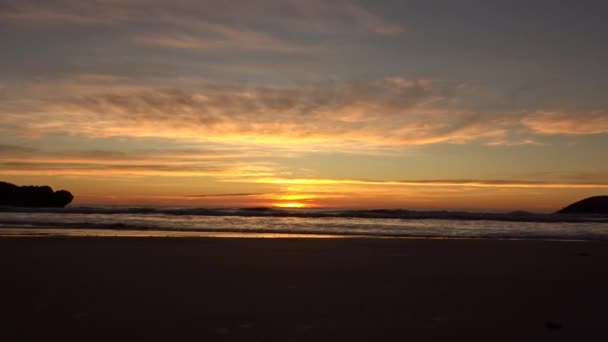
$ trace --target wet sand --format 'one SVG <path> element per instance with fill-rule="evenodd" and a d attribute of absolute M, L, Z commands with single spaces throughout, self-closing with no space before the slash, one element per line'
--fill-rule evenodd
<path fill-rule="evenodd" d="M 39 341 L 59 339 L 85 341 L 127 340 L 270 341 L 461 341 L 608 341 L 608 244 L 600 242 L 489 240 L 358 239 L 254 239 L 216 238 L 0 237 L 0 341 Z"/>

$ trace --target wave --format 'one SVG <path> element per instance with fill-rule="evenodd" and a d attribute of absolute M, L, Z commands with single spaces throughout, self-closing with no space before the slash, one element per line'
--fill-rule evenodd
<path fill-rule="evenodd" d="M 608 240 L 608 216 L 580 216 L 530 213 L 526 212 L 496 213 L 486 213 L 443 211 L 417 211 L 390 209 L 352 210 L 315 209 L 240 208 L 182 208 L 126 207 L 71 207 L 62 209 L 44 208 L 5 208 L 0 208 L 0 236 L 3 229 L 19 228 L 42 233 L 57 230 L 73 229 L 90 232 L 96 230 L 156 232 L 260 233 L 301 234 L 355 236 L 410 237 L 474 238 L 496 238 Z"/>
<path fill-rule="evenodd" d="M 332 217 L 341 218 L 392 219 L 406 219 L 419 220 L 432 219 L 455 220 L 483 220 L 521 222 L 608 222 L 608 216 L 604 215 L 547 214 L 517 211 L 507 213 L 485 212 L 441 211 L 420 211 L 400 209 L 357 209 L 345 210 L 323 209 L 282 209 L 266 207 L 232 208 L 203 208 L 181 207 L 92 207 L 83 206 L 79 207 L 55 208 L 38 208 L 0 207 L 0 212 L 15 213 L 45 213 L 68 214 L 107 214 L 167 215 L 182 216 L 229 216 L 252 217 L 291 217 L 314 218 L 328 218 Z"/>
<path fill-rule="evenodd" d="M 608 232 L 605 228 L 595 229 L 599 227 L 578 227 L 574 229 L 563 227 L 556 227 L 537 229 L 530 227 L 511 228 L 507 227 L 493 226 L 492 221 L 479 221 L 484 226 L 473 229 L 466 227 L 439 227 L 446 222 L 436 222 L 432 226 L 402 227 L 395 229 L 388 229 L 384 227 L 363 228 L 357 224 L 321 228 L 305 225 L 286 227 L 280 224 L 274 225 L 243 228 L 233 225 L 229 227 L 198 226 L 194 227 L 179 227 L 171 225 L 163 226 L 155 226 L 148 223 L 128 222 L 45 221 L 33 220 L 0 220 L 0 237 L 4 228 L 15 229 L 26 229 L 30 234 L 41 235 L 70 235 L 69 230 L 77 230 L 76 235 L 96 236 L 99 230 L 108 231 L 113 231 L 115 236 L 121 236 L 122 232 L 129 233 L 137 230 L 139 236 L 146 236 L 146 232 L 150 232 L 151 236 L 159 232 L 166 236 L 181 236 L 174 234 L 188 232 L 204 236 L 208 233 L 270 234 L 324 235 L 354 237 L 420 238 L 452 238 L 513 239 L 524 239 L 598 241 L 608 241 Z M 556 223 L 543 223 L 553 225 Z"/>

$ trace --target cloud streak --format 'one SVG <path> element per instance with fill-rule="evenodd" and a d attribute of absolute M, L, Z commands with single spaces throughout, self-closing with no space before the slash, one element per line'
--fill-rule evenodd
<path fill-rule="evenodd" d="M 608 133 L 608 110 L 597 110 L 595 111 L 581 112 L 575 113 L 542 111 L 536 112 L 522 119 L 524 125 L 534 131 L 542 134 L 551 135 L 584 135 Z"/>
<path fill-rule="evenodd" d="M 165 15 L 164 20 L 176 26 L 184 26 L 188 30 L 172 30 L 168 32 L 157 32 L 137 34 L 132 39 L 134 43 L 170 48 L 200 50 L 247 50 L 286 53 L 312 53 L 313 47 L 287 41 L 269 33 L 258 31 L 252 29 L 242 28 L 200 20 L 196 20 Z"/>
<path fill-rule="evenodd" d="M 3 157 L 0 161 L 0 175 L 65 175 L 98 176 L 111 175 L 136 176 L 209 177 L 219 178 L 276 176 L 281 171 L 275 164 L 258 160 L 263 154 L 258 154 L 254 151 L 214 150 L 178 149 L 122 151 L 102 150 L 62 151 L 48 151 L 32 148 L 7 145 L 0 145 L 0 153 Z"/>
<path fill-rule="evenodd" d="M 196 198 L 206 198 L 225 197 L 253 197 L 253 196 L 257 197 L 261 196 L 268 195 L 267 193 L 229 193 L 225 194 L 213 194 L 193 195 L 187 196 L 185 197 Z"/>
<path fill-rule="evenodd" d="M 109 78 L 90 77 L 78 78 L 62 92 L 46 99 L 44 89 L 39 84 L 31 90 L 24 88 L 22 96 L 34 96 L 27 99 L 27 111 L 19 112 L 19 99 L 0 106 L 0 128 L 28 136 L 39 136 L 49 134 L 67 134 L 94 137 L 153 137 L 272 147 L 288 146 L 303 151 L 329 147 L 341 151 L 362 151 L 372 149 L 446 143 L 458 144 L 476 142 L 489 145 L 540 145 L 539 138 L 548 135 L 588 135 L 608 132 L 607 111 L 574 112 L 521 111 L 513 112 L 483 112 L 467 104 L 458 84 L 394 76 L 373 80 L 316 83 L 279 86 L 275 85 L 245 85 L 200 81 L 185 88 L 166 89 L 150 86 L 133 85 Z M 109 92 L 115 82 L 118 90 Z M 82 88 L 78 86 L 80 81 L 85 82 Z"/>
<path fill-rule="evenodd" d="M 482 188 L 531 188 L 554 189 L 604 189 L 608 188 L 608 183 L 577 183 L 555 182 L 530 181 L 526 180 L 447 180 L 443 179 L 433 180 L 405 180 L 395 181 L 373 180 L 341 179 L 303 179 L 281 178 L 259 178 L 252 181 L 256 183 L 282 185 L 309 185 L 313 186 L 328 185 L 360 185 L 383 186 L 427 187 L 459 187 Z"/>
<path fill-rule="evenodd" d="M 12 3 L 0 8 L 0 19 L 14 27 L 31 26 L 91 26 L 118 33 L 112 39 L 119 42 L 125 37 L 137 46 L 153 46 L 171 49 L 182 49 L 203 51 L 222 50 L 249 50 L 255 52 L 280 53 L 310 53 L 317 47 L 304 37 L 312 32 L 317 36 L 337 38 L 341 36 L 370 34 L 384 36 L 394 36 L 403 32 L 403 28 L 371 12 L 354 0 L 327 1 L 305 1 L 254 0 L 241 2 L 219 3 L 212 0 L 167 2 L 158 0 L 154 1 L 120 1 L 106 0 L 85 2 L 69 0 L 42 2 L 24 0 Z"/>

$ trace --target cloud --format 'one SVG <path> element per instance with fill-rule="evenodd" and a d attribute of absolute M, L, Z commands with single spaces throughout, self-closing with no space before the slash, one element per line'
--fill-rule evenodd
<path fill-rule="evenodd" d="M 0 145 L 0 152 L 2 156 L 0 163 L 0 175 L 96 175 L 165 176 L 185 177 L 198 176 L 221 178 L 248 177 L 266 177 L 281 174 L 280 168 L 273 163 L 256 160 L 260 155 L 256 151 L 246 150 L 239 151 L 231 150 L 178 150 L 169 148 L 162 150 L 144 150 L 128 151 L 96 150 L 64 151 L 50 151 L 6 145 Z"/>
<path fill-rule="evenodd" d="M 0 165 L 0 175 L 37 176 L 41 175 L 54 176 L 93 176 L 97 177 L 108 176 L 155 176 L 188 177 L 261 177 L 271 175 L 274 173 L 271 169 L 261 168 L 254 165 L 245 165 L 222 168 L 212 167 L 208 168 L 202 167 L 167 167 L 163 165 L 147 164 L 149 165 L 131 165 L 127 164 L 119 165 L 80 164 L 58 163 L 4 163 Z"/>
<path fill-rule="evenodd" d="M 557 134 L 562 135 L 583 135 L 608 133 L 608 110 L 599 110 L 587 112 L 561 112 L 539 111 L 531 114 L 522 119 L 522 123 L 527 127 L 541 134 L 553 135 Z"/>
<path fill-rule="evenodd" d="M 230 25 L 196 17 L 167 13 L 163 13 L 157 20 L 166 25 L 163 30 L 146 32 L 135 34 L 131 40 L 136 43 L 171 48 L 201 50 L 216 50 L 233 49 L 289 53 L 302 52 L 310 53 L 315 48 L 311 45 L 298 42 L 291 42 L 282 38 L 277 34 L 245 26 Z"/>
<path fill-rule="evenodd" d="M 403 28 L 382 18 L 366 9 L 355 1 L 301 1 L 255 0 L 221 3 L 212 0 L 167 2 L 163 1 L 116 1 L 112 0 L 86 1 L 65 0 L 42 2 L 23 0 L 0 8 L 0 19 L 14 26 L 35 25 L 95 26 L 105 28 L 107 32 L 114 32 L 113 40 L 122 40 L 126 37 L 135 44 L 177 49 L 208 50 L 236 49 L 282 53 L 307 53 L 316 48 L 306 36 L 314 32 L 316 36 L 333 37 L 348 35 L 372 34 L 389 36 L 401 33 Z"/>
<path fill-rule="evenodd" d="M 101 16 L 92 14 L 88 15 L 70 10 L 65 10 L 48 6 L 37 6 L 32 3 L 25 3 L 20 6 L 13 4 L 13 8 L 7 9 L 0 9 L 0 16 L 3 20 L 12 22 L 20 25 L 27 24 L 73 24 L 81 25 L 100 24 L 104 23 Z"/>
<path fill-rule="evenodd" d="M 102 25 L 106 26 L 129 21 L 141 21 L 148 15 L 156 11 L 153 1 L 143 1 L 137 0 L 125 1 L 103 0 L 96 1 L 58 0 L 42 1 L 23 0 L 9 3 L 0 9 L 0 18 L 15 25 Z M 143 8 L 146 4 L 150 7 Z"/>
<path fill-rule="evenodd" d="M 493 146 L 542 145 L 542 135 L 593 134 L 608 132 L 606 111 L 580 113 L 527 111 L 507 112 L 485 112 L 468 105 L 459 85 L 447 82 L 392 76 L 373 80 L 339 81 L 286 85 L 244 84 L 213 82 L 202 80 L 173 85 L 169 88 L 131 83 L 127 80 L 97 75 L 86 75 L 61 82 L 51 81 L 47 88 L 39 82 L 31 88 L 24 86 L 12 96 L 12 100 L 0 104 L 0 130 L 32 137 L 54 134 L 66 134 L 90 137 L 152 137 L 247 146 L 260 146 L 302 151 L 315 151 L 331 149 L 343 152 L 357 152 L 442 143 L 460 144 L 475 142 Z"/>
<path fill-rule="evenodd" d="M 251 196 L 257 197 L 261 196 L 268 195 L 267 193 L 227 193 L 225 194 L 214 194 L 194 195 L 187 196 L 185 197 L 202 198 L 225 197 L 253 197 Z"/>
<path fill-rule="evenodd" d="M 391 23 L 365 9 L 361 6 L 355 3 L 350 2 L 345 4 L 346 11 L 352 15 L 361 25 L 380 35 L 389 36 L 397 35 L 402 33 L 405 31 L 403 26 Z"/>
<path fill-rule="evenodd" d="M 10 156 L 17 155 L 28 154 L 36 151 L 38 150 L 34 148 L 12 145 L 6 145 L 0 144 L 0 154 L 1 154 L 3 158 L 9 158 Z"/>
<path fill-rule="evenodd" d="M 189 34 L 179 33 L 170 34 L 164 33 L 135 35 L 133 41 L 140 44 L 150 45 L 170 48 L 200 50 L 216 50 L 220 49 L 235 50 L 251 50 L 287 53 L 304 52 L 311 52 L 312 48 L 290 43 L 274 37 L 273 36 L 251 31 L 238 31 L 231 29 L 232 34 L 228 35 L 225 32 L 211 36 L 203 37 Z"/>
<path fill-rule="evenodd" d="M 429 187 L 459 187 L 482 188 L 535 188 L 558 189 L 591 189 L 608 188 L 608 183 L 590 182 L 551 182 L 520 180 L 485 180 L 463 179 L 450 180 L 448 179 L 426 180 L 400 180 L 396 181 L 374 180 L 350 179 L 319 179 L 309 178 L 305 179 L 283 178 L 258 178 L 250 181 L 257 183 L 281 185 L 309 185 L 313 186 L 326 185 L 360 185 L 383 186 Z"/>
<path fill-rule="evenodd" d="M 470 120 L 464 115 L 435 108 L 443 99 L 440 89 L 423 80 L 411 80 L 395 77 L 380 80 L 347 82 L 330 82 L 304 85 L 280 86 L 203 83 L 188 90 L 148 88 L 130 90 L 123 85 L 117 92 L 106 93 L 113 87 L 104 80 L 101 87 L 88 86 L 78 91 L 78 80 L 69 89 L 74 91 L 61 97 L 41 100 L 37 109 L 21 114 L 6 110 L 2 122 L 3 126 L 20 126 L 25 134 L 61 132 L 91 136 L 145 136 L 174 137 L 223 141 L 237 141 L 267 145 L 281 145 L 286 139 L 295 144 L 317 144 L 340 140 L 355 145 L 373 145 L 411 143 L 426 143 L 434 138 L 436 133 L 441 133 L 440 142 L 456 138 L 458 129 L 449 128 L 450 124 L 437 119 L 445 118 L 453 121 Z M 33 96 L 39 95 L 40 90 L 35 90 Z"/>

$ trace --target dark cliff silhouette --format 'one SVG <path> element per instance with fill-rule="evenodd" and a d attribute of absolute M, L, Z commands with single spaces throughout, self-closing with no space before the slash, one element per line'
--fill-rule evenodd
<path fill-rule="evenodd" d="M 608 196 L 596 196 L 587 198 L 572 204 L 556 212 L 559 214 L 608 214 Z"/>
<path fill-rule="evenodd" d="M 69 192 L 64 190 L 54 191 L 50 186 L 18 186 L 10 183 L 0 182 L 0 206 L 36 207 L 64 207 L 73 200 L 73 195 Z"/>

